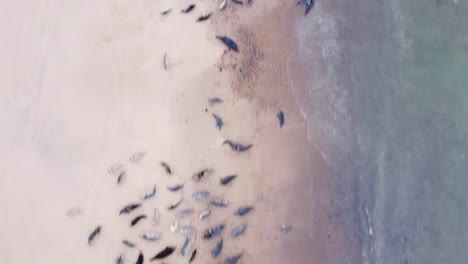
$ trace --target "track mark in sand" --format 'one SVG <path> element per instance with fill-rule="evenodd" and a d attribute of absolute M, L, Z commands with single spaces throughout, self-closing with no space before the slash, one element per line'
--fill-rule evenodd
<path fill-rule="evenodd" d="M 48 54 L 49 40 L 52 36 L 50 35 L 55 32 L 58 22 L 58 16 L 50 15 L 57 13 L 57 8 L 56 4 L 51 4 L 50 0 L 39 4 L 37 12 L 40 16 L 39 23 L 39 32 L 38 40 L 36 44 L 38 51 L 39 49 L 36 62 L 38 65 L 34 79 L 35 87 L 32 87 L 34 95 L 33 94 L 32 102 L 34 110 L 28 112 L 35 116 L 33 118 L 31 140 L 34 141 L 38 132 L 42 129 L 42 124 L 40 124 L 41 108 L 44 92 L 44 80 L 47 73 L 48 66 L 47 68 Z"/>

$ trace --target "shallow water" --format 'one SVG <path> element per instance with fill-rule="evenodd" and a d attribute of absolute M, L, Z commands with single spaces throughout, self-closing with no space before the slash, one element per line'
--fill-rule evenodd
<path fill-rule="evenodd" d="M 365 0 L 357 2 L 336 0 L 318 2 L 311 13 L 295 23 L 293 36 L 297 43 L 297 52 L 289 57 L 288 70 L 295 95 L 303 116 L 308 122 L 308 138 L 311 146 L 320 152 L 324 161 L 338 181 L 333 191 L 337 201 L 334 205 L 348 221 L 341 222 L 348 234 L 357 245 L 355 255 L 360 257 L 360 263 L 464 263 L 468 257 L 468 176 L 468 5 L 466 1 L 443 0 L 432 1 L 416 0 L 377 1 Z"/>

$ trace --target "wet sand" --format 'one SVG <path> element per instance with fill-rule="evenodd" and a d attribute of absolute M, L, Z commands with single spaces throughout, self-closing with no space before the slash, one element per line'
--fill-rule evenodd
<path fill-rule="evenodd" d="M 249 45 L 248 53 L 252 55 L 240 61 L 241 67 L 233 74 L 232 85 L 235 93 L 256 103 L 257 121 L 279 108 L 286 112 L 288 124 L 280 135 L 268 127 L 257 130 L 259 143 L 263 148 L 256 162 L 262 164 L 262 170 L 275 180 L 263 179 L 263 193 L 268 205 L 267 213 L 271 222 L 285 222 L 292 225 L 294 231 L 287 236 L 277 236 L 274 231 L 274 223 L 262 230 L 261 234 L 268 234 L 263 250 L 256 253 L 256 261 L 268 263 L 354 263 L 360 254 L 358 241 L 347 228 L 351 225 L 342 209 L 349 201 L 343 200 L 343 179 L 335 178 L 317 144 L 321 139 L 307 134 L 307 123 L 297 104 L 297 96 L 294 92 L 294 82 L 300 82 L 310 76 L 301 77 L 301 72 L 290 73 L 288 67 L 289 59 L 293 56 L 302 56 L 297 51 L 299 45 L 308 45 L 296 38 L 293 26 L 299 21 L 312 18 L 303 16 L 303 7 L 287 1 L 276 3 L 257 1 L 255 8 L 240 10 L 231 22 L 238 29 L 238 33 Z M 325 67 L 317 61 L 309 61 L 301 67 Z M 243 68 L 256 69 L 250 74 L 246 74 Z M 354 208 L 345 208 L 352 211 Z"/>
<path fill-rule="evenodd" d="M 5 263 L 111 263 L 122 253 L 127 263 L 135 263 L 140 248 L 148 259 L 168 245 L 177 246 L 176 254 L 167 260 L 171 263 L 186 263 L 188 259 L 178 256 L 185 236 L 169 232 L 169 226 L 176 216 L 165 209 L 169 203 L 183 196 L 183 202 L 177 209 L 196 208 L 190 219 L 179 220 L 179 225 L 195 225 L 198 233 L 192 245 L 198 252 L 196 263 L 215 263 L 242 252 L 242 263 L 308 263 L 312 260 L 329 260 L 321 263 L 337 263 L 335 251 L 326 248 L 342 238 L 327 223 L 327 191 L 330 185 L 318 154 L 307 143 L 306 128 L 292 95 L 285 67 L 286 47 L 281 16 L 273 19 L 268 14 L 279 14 L 289 3 L 274 4 L 267 1 L 255 1 L 252 6 L 238 6 L 230 2 L 224 13 L 217 10 L 219 3 L 197 1 L 195 10 L 188 14 L 179 13 L 188 3 L 166 1 L 116 1 L 64 3 L 58 1 L 25 3 L 10 1 L 2 25 L 7 43 L 0 51 L 7 64 L 2 62 L 1 115 L 3 127 L 0 133 L 0 145 L 4 151 L 0 180 L 0 197 L 5 206 L 0 221 L 0 246 Z M 228 208 L 212 208 L 212 216 L 202 221 L 197 220 L 198 213 L 208 208 L 207 201 L 193 201 L 191 194 L 200 190 L 208 190 L 215 196 L 229 201 Z M 219 259 L 212 260 L 210 254 L 219 237 L 208 242 L 201 239 L 202 230 L 219 223 L 226 223 L 223 252 Z M 155 184 L 158 193 L 130 215 L 119 216 L 118 212 L 127 203 L 140 201 L 142 195 Z M 231 36 L 240 46 L 240 53 L 229 51 L 214 37 L 216 33 Z M 255 145 L 246 153 L 235 153 L 221 143 L 226 139 Z M 216 172 L 205 182 L 193 183 L 192 174 L 204 168 L 212 168 Z M 137 236 L 144 231 L 162 232 L 162 240 L 155 242 L 144 242 Z M 116 174 L 109 173 L 109 168 L 117 164 L 126 172 L 126 180 L 119 186 L 116 182 Z M 239 238 L 229 238 L 233 227 L 248 222 L 247 234 Z M 253 205 L 255 210 L 245 217 L 234 217 L 232 213 L 238 206 Z M 102 232 L 90 248 L 87 243 L 88 234 L 98 225 L 102 225 Z M 238 177 L 230 186 L 220 187 L 218 178 L 237 173 Z M 129 226 L 132 217 L 142 213 L 150 217 L 134 227 Z M 182 193 L 170 193 L 165 186 L 185 183 Z M 280 129 L 276 115 L 280 108 L 286 114 L 286 124 Z M 222 116 L 225 125 L 220 131 L 216 128 L 212 113 Z M 154 208 L 161 211 L 161 220 L 156 226 L 150 223 Z M 202 23 L 195 22 L 196 17 L 214 11 L 212 19 Z M 147 153 L 139 162 L 130 163 L 130 156 L 137 152 Z M 225 102 L 214 106 L 208 105 L 208 97 L 221 97 Z M 123 238 L 137 243 L 137 249 L 128 249 L 121 244 Z M 288 235 L 279 231 L 280 224 L 291 224 L 293 228 Z M 173 172 L 171 176 L 165 174 L 160 161 L 168 162 Z M 72 217 L 66 215 L 67 209 L 81 207 L 81 213 Z M 174 10 L 164 18 L 158 12 L 171 6 Z M 166 52 L 170 62 L 169 70 L 163 68 L 163 57 Z"/>

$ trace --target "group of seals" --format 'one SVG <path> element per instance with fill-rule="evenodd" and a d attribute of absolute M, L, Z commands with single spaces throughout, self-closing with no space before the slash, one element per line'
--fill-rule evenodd
<path fill-rule="evenodd" d="M 192 247 L 194 247 L 191 235 L 197 232 L 194 225 L 185 225 L 179 226 L 178 222 L 176 219 L 171 226 L 169 231 L 187 235 L 180 250 L 180 256 L 188 258 L 189 263 L 193 262 L 197 255 L 197 249 Z M 210 191 L 206 190 L 193 192 L 192 199 L 196 202 L 200 202 L 207 201 L 207 205 L 210 209 L 199 212 L 196 218 L 202 221 L 210 216 L 211 212 L 215 208 L 224 207 L 229 207 L 229 202 L 225 199 L 213 197 Z M 227 227 L 226 222 L 222 222 L 207 228 L 202 234 L 202 240 L 210 240 L 221 236 L 221 239 L 211 251 L 213 258 L 218 258 L 222 252 L 224 241 L 222 237 L 223 233 Z M 154 184 L 144 195 L 140 197 L 141 202 L 135 202 L 129 203 L 124 206 L 118 211 L 118 215 L 122 216 L 129 215 L 142 208 L 146 201 L 155 197 L 157 188 Z M 214 169 L 206 168 L 193 173 L 192 182 L 195 184 L 207 185 L 205 184 L 214 173 Z M 171 245 L 167 245 L 148 260 L 153 261 L 167 258 L 172 255 L 177 250 L 177 246 Z M 149 243 L 161 240 L 162 236 L 160 232 L 149 231 L 140 234 L 140 238 Z M 218 183 L 223 188 L 229 188 L 238 177 L 237 173 L 220 177 Z M 195 212 L 194 207 L 186 207 L 173 214 L 178 218 L 191 218 Z M 247 222 L 234 228 L 230 234 L 231 238 L 238 238 L 246 233 L 247 227 Z M 252 206 L 242 206 L 233 211 L 234 216 L 242 217 L 251 212 L 255 208 Z M 88 236 L 88 243 L 90 247 L 102 231 L 102 226 L 98 225 Z M 135 227 L 148 218 L 146 214 L 136 214 L 130 222 L 130 227 Z M 161 161 L 160 164 L 169 178 L 174 173 L 167 162 Z M 241 258 L 242 254 L 237 254 L 226 258 L 224 263 L 236 263 Z M 137 248 L 137 243 L 124 239 L 121 240 L 122 245 L 130 249 Z M 184 186 L 184 184 L 176 184 L 167 187 L 168 192 L 179 192 Z M 157 225 L 161 216 L 160 210 L 154 208 L 153 225 Z M 175 209 L 182 203 L 183 199 L 181 198 L 166 208 L 168 212 Z M 144 155 L 140 154 L 131 156 L 131 163 L 139 162 Z M 115 263 L 120 264 L 125 264 L 125 259 L 122 253 L 115 259 Z M 136 263 L 144 263 L 145 257 L 140 249 Z M 119 174 L 126 169 L 121 166 L 120 171 L 114 170 L 110 170 L 114 174 Z"/>
<path fill-rule="evenodd" d="M 226 227 L 226 223 L 220 223 L 204 230 L 202 238 L 208 240 L 221 236 Z M 243 144 L 227 139 L 221 145 L 228 145 L 233 152 L 245 152 L 252 148 L 254 144 Z M 176 246 L 168 245 L 157 253 L 149 261 L 167 258 L 178 248 Z M 224 35 L 217 35 L 216 38 L 233 51 L 239 52 L 239 45 L 231 38 Z M 170 228 L 173 232 L 178 231 L 184 234 L 190 234 L 196 231 L 194 226 L 183 226 L 179 228 L 178 222 L 174 221 Z M 192 178 L 195 182 L 201 182 L 205 180 L 213 173 L 213 169 L 204 169 L 194 174 Z M 142 203 L 129 203 L 119 211 L 119 215 L 128 215 L 142 206 Z M 139 234 L 142 240 L 149 241 L 156 241 L 161 239 L 161 233 L 151 231 Z M 113 173 L 118 172 L 117 183 L 122 184 L 127 175 L 126 171 L 117 166 L 111 168 L 108 172 Z M 187 236 L 180 251 L 181 256 L 189 255 L 192 246 L 192 242 L 188 235 Z M 228 207 L 229 204 L 227 200 L 219 198 L 213 198 L 206 204 L 216 207 Z M 102 226 L 98 225 L 88 236 L 88 243 L 90 247 L 101 233 Z M 237 227 L 230 233 L 233 238 L 239 237 L 245 233 L 248 225 L 245 223 Z M 234 216 L 245 216 L 253 210 L 253 206 L 243 206 L 234 211 Z M 224 244 L 222 237 L 212 250 L 212 257 L 216 258 L 221 254 Z M 204 200 L 211 196 L 210 192 L 205 190 L 196 192 L 191 196 L 195 200 Z M 232 174 L 219 179 L 220 186 L 227 186 L 239 176 Z M 138 163 L 146 156 L 146 152 L 136 152 L 129 159 L 130 163 Z M 194 208 L 186 208 L 179 211 L 174 215 L 182 218 L 191 216 L 194 212 Z M 130 227 L 133 227 L 148 217 L 144 213 L 134 217 L 130 222 Z M 156 184 L 152 188 L 145 192 L 141 199 L 146 200 L 153 198 L 156 194 Z M 225 264 L 236 264 L 242 256 L 242 253 L 226 258 Z M 313 0 L 299 0 L 298 4 L 306 4 L 306 15 L 314 4 Z M 182 203 L 183 199 L 181 198 L 167 206 L 167 211 L 174 210 Z M 224 123 L 221 117 L 213 113 L 213 117 L 219 130 L 223 127 Z M 168 191 L 177 192 L 183 188 L 185 184 L 178 184 L 171 186 L 167 186 Z M 210 216 L 212 210 L 208 209 L 198 214 L 198 219 L 203 220 Z M 172 169 L 167 163 L 162 161 L 160 164 L 164 169 L 167 175 L 172 175 Z M 158 224 L 160 217 L 160 213 L 158 209 L 154 209 L 153 221 L 153 225 Z M 129 248 L 136 248 L 137 244 L 123 238 L 122 244 Z M 217 97 L 209 98 L 209 104 L 212 106 L 223 102 L 223 100 Z M 192 3 L 180 11 L 183 13 L 189 13 L 196 8 Z M 144 264 L 144 255 L 140 249 L 136 263 L 139 264 Z M 281 110 L 277 115 L 281 128 L 284 124 L 284 114 Z M 196 20 L 199 22 L 207 20 L 212 16 L 211 12 L 201 16 Z M 169 60 L 166 52 L 163 59 L 163 65 L 165 69 L 169 69 Z M 190 255 L 189 263 L 193 262 L 197 255 L 197 249 L 194 249 Z M 124 264 L 124 256 L 121 255 L 115 259 L 117 264 Z M 220 7 L 221 11 L 227 7 L 227 0 L 223 0 Z M 167 15 L 172 11 L 172 7 L 161 12 L 161 15 Z M 243 4 L 242 0 L 231 0 L 237 4 Z M 74 211 L 68 214 L 73 215 Z"/>

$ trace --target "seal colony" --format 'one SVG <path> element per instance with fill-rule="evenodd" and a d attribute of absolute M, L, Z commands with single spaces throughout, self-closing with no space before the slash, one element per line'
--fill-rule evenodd
<path fill-rule="evenodd" d="M 120 211 L 116 212 L 116 217 L 129 217 L 125 215 L 132 215 L 129 227 L 136 230 L 147 222 L 151 222 L 153 226 L 157 226 L 161 218 L 172 218 L 172 223 L 169 229 L 173 233 L 177 232 L 186 236 L 182 245 L 164 244 L 164 238 L 159 230 L 139 230 L 141 242 L 130 241 L 122 237 L 118 239 L 125 248 L 138 249 L 138 257 L 131 263 L 144 263 L 145 255 L 140 247 L 140 243 L 153 243 L 157 241 L 158 249 L 150 253 L 154 256 L 148 259 L 152 261 L 169 258 L 178 253 L 181 257 L 186 258 L 186 263 L 194 262 L 200 249 L 209 247 L 209 254 L 213 260 L 219 258 L 223 253 L 223 249 L 238 241 L 253 227 L 249 227 L 247 220 L 255 211 L 255 207 L 251 205 L 233 205 L 227 200 L 218 196 L 212 196 L 212 191 L 207 189 L 207 182 L 217 182 L 216 186 L 222 191 L 234 187 L 239 178 L 239 174 L 232 174 L 214 178 L 215 171 L 211 168 L 204 168 L 195 172 L 192 176 L 188 176 L 183 183 L 168 186 L 158 189 L 158 183 L 148 186 L 143 195 L 124 205 Z M 171 202 L 165 209 L 160 211 L 156 208 L 152 207 L 154 214 L 150 220 L 145 214 L 134 214 L 152 201 L 157 199 L 156 191 L 167 192 L 180 194 L 180 198 Z M 220 146 L 228 146 L 235 155 L 245 155 L 253 149 L 254 143 L 242 144 L 230 139 L 225 139 Z M 120 163 L 108 169 L 109 174 L 116 175 L 118 186 L 125 185 L 124 179 L 131 176 L 125 171 L 125 166 Z M 99 238 L 107 235 L 101 224 L 96 224 L 87 237 L 87 242 L 90 247 L 95 245 Z M 224 44 L 231 51 L 237 53 L 242 52 L 238 44 L 232 38 L 225 35 L 215 35 L 214 37 Z M 224 263 L 234 264 L 239 262 L 246 252 L 234 252 L 230 250 L 224 250 L 231 253 L 225 254 Z M 130 155 L 129 161 L 131 166 L 135 166 L 147 159 L 147 152 L 137 152 Z M 210 223 L 209 218 L 212 212 L 223 209 L 225 220 L 221 222 Z M 237 225 L 232 231 L 226 231 L 228 221 L 234 217 L 244 219 L 243 224 Z M 162 167 L 166 178 L 173 176 L 173 165 L 169 166 L 165 161 L 160 161 L 158 166 Z M 309 13 L 314 4 L 314 0 L 300 0 L 296 3 L 305 5 L 305 15 Z M 223 120 L 219 115 L 212 113 L 217 129 L 221 130 L 224 124 Z M 208 104 L 212 107 L 217 104 L 221 104 L 225 101 L 218 97 L 208 97 Z M 285 116 L 283 110 L 278 110 L 277 115 L 280 129 L 285 125 Z M 186 185 L 196 186 L 197 191 L 188 196 L 183 194 L 183 190 Z M 196 8 L 193 3 L 180 10 L 182 14 L 188 15 Z M 207 223 L 204 231 L 197 230 L 192 224 L 196 221 Z M 210 12 L 198 17 L 197 22 L 208 20 L 214 13 Z M 169 60 L 166 52 L 163 57 L 163 65 L 165 69 L 169 69 Z M 201 203 L 205 204 L 205 210 L 194 210 L 193 203 Z M 186 218 L 190 220 L 190 225 L 179 226 L 178 220 Z M 123 252 L 115 258 L 115 263 L 125 263 Z M 169 8 L 160 12 L 162 16 L 169 16 L 174 8 Z M 280 231 L 286 233 L 292 229 L 290 225 L 282 225 Z M 218 10 L 224 11 L 228 5 L 227 0 L 223 0 Z M 234 4 L 243 5 L 245 1 L 237 0 L 232 0 Z M 74 209 L 66 214 L 74 215 L 79 214 L 74 211 L 79 209 Z M 216 240 L 215 244 L 211 243 L 212 246 L 207 246 L 206 242 Z M 226 237 L 236 238 L 236 240 L 224 241 Z M 245 3 L 251 4 L 251 0 Z M 199 245 L 205 243 L 204 247 Z M 217 188 L 216 193 L 220 193 Z"/>
<path fill-rule="evenodd" d="M 224 247 L 229 245 L 224 242 L 224 237 L 230 237 L 238 239 L 247 232 L 247 222 L 235 227 L 230 233 L 226 231 L 229 216 L 246 217 L 254 211 L 254 206 L 248 205 L 241 205 L 233 208 L 227 200 L 220 198 L 211 198 L 211 192 L 207 189 L 203 189 L 182 197 L 178 200 L 173 202 L 163 212 L 153 208 L 152 226 L 157 226 L 161 218 L 170 216 L 174 219 L 170 228 L 171 232 L 184 235 L 185 239 L 182 245 L 165 245 L 156 252 L 151 252 L 154 257 L 148 258 L 150 262 L 163 259 L 169 259 L 173 255 L 177 254 L 181 257 L 186 258 L 188 264 L 196 261 L 198 245 L 215 239 L 219 239 L 215 245 L 209 248 L 209 253 L 213 259 L 218 259 Z M 197 171 L 183 184 L 176 184 L 160 190 L 173 193 L 180 193 L 185 185 L 192 185 L 198 188 L 205 188 L 210 180 L 223 191 L 234 187 L 235 181 L 240 175 L 235 174 L 219 177 L 213 177 L 215 173 L 214 169 L 208 168 Z M 144 223 L 138 224 L 148 220 L 147 214 L 136 213 L 151 201 L 157 200 L 156 191 L 157 183 L 149 187 L 148 191 L 141 198 L 139 203 L 131 202 L 125 205 L 116 213 L 116 217 L 130 217 L 130 228 L 138 230 Z M 131 241 L 123 237 L 119 239 L 122 245 L 128 249 L 138 250 L 139 254 L 134 263 L 145 263 L 145 254 L 140 247 L 140 242 Z M 140 232 L 141 243 L 156 243 L 160 246 L 164 239 L 161 233 L 157 231 Z M 223 222 L 211 224 L 205 220 L 210 216 L 213 210 L 226 210 L 222 208 L 231 208 L 231 213 L 226 215 L 227 219 Z M 190 219 L 190 223 L 197 221 L 204 221 L 208 225 L 204 231 L 198 233 L 194 225 L 179 225 L 178 219 Z M 87 242 L 91 248 L 102 234 L 102 225 L 97 225 L 88 236 Z M 243 255 L 238 253 L 233 255 L 226 255 L 225 263 L 237 263 Z M 204 203 L 208 209 L 197 211 L 190 205 L 196 203 Z M 171 177 L 167 170 L 169 166 L 164 162 L 158 163 L 164 168 L 163 177 Z M 115 259 L 115 263 L 125 264 L 124 254 L 120 253 Z M 184 207 L 178 210 L 174 209 L 184 202 Z M 197 233 L 201 239 L 197 240 Z M 120 171 L 115 173 L 120 175 Z"/>

